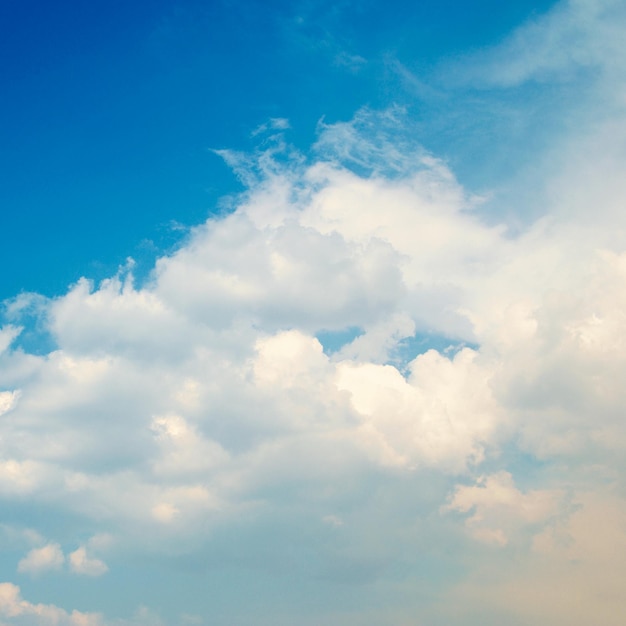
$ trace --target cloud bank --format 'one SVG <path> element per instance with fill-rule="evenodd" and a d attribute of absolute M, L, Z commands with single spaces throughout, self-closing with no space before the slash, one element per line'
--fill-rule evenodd
<path fill-rule="evenodd" d="M 6 305 L 6 324 L 0 332 L 0 498 L 15 508 L 33 506 L 79 530 L 80 542 L 33 525 L 46 537 L 16 560 L 15 573 L 38 577 L 80 574 L 104 580 L 131 555 L 218 563 L 336 584 L 338 577 L 372 595 L 371 619 L 397 623 L 416 615 L 427 623 L 481 623 L 622 624 L 624 612 L 624 510 L 626 269 L 621 184 L 613 174 L 625 164 L 604 125 L 568 136 L 560 147 L 607 147 L 611 169 L 563 154 L 547 187 L 535 194 L 546 210 L 521 232 L 482 214 L 480 198 L 464 190 L 446 164 L 411 141 L 401 109 L 362 110 L 349 122 L 322 126 L 312 158 L 298 153 L 284 141 L 285 120 L 274 120 L 257 133 L 274 132 L 264 150 L 252 155 L 221 152 L 249 188 L 231 201 L 233 209 L 194 228 L 178 250 L 158 260 L 148 281 L 135 285 L 131 264 L 98 285 L 82 278 L 63 295 L 47 300 L 26 293 Z M 0 587 L 2 619 L 11 624 L 105 624 L 105 617 L 23 601 L 18 586 L 7 582 Z M 570 37 L 589 3 L 567 3 L 505 44 L 511 54 L 531 36 L 553 46 L 546 32 Z M 34 310 L 54 349 L 28 353 L 20 343 L 25 310 Z M 450 567 L 418 607 L 412 596 L 424 558 Z M 349 604 L 331 607 L 321 620 L 328 624 L 371 623 Z M 557 71 L 565 60 L 538 66 L 534 56 L 498 82 L 520 82 L 536 71 Z M 245 554 L 215 546 L 232 535 L 246 538 Z M 390 609 L 381 590 L 391 588 L 406 612 Z M 623 111 L 609 121 L 624 136 Z M 593 41 L 591 61 L 605 53 Z M 454 567 L 446 552 L 456 550 Z M 603 190 L 592 199 L 588 188 Z"/>

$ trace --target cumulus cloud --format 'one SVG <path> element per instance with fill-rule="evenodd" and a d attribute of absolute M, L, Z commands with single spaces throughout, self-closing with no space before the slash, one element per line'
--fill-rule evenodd
<path fill-rule="evenodd" d="M 48 571 L 61 569 L 65 561 L 65 558 L 59 544 L 54 543 L 50 543 L 40 548 L 33 548 L 18 564 L 18 572 L 36 575 Z"/>
<path fill-rule="evenodd" d="M 41 604 L 34 604 L 22 598 L 19 587 L 11 583 L 0 583 L 0 615 L 11 624 L 27 626 L 103 626 L 103 621 L 99 615 L 92 613 L 83 613 L 75 610 L 69 613 L 62 609 L 53 605 Z"/>
<path fill-rule="evenodd" d="M 99 576 L 107 572 L 108 568 L 104 562 L 96 558 L 92 558 L 88 557 L 85 547 L 81 547 L 68 555 L 68 558 L 71 570 L 75 573 L 91 576 Z"/>
<path fill-rule="evenodd" d="M 71 571 L 76 574 L 90 576 L 94 577 L 104 575 L 108 570 L 108 566 L 103 561 L 88 554 L 86 546 L 82 546 L 70 553 L 67 558 L 69 565 Z"/>
<path fill-rule="evenodd" d="M 380 468 L 432 468 L 459 474 L 479 464 L 515 431 L 528 451 L 540 456 L 598 450 L 607 445 L 620 450 L 625 436 L 614 414 L 623 398 L 618 378 L 624 366 L 618 341 L 624 290 L 622 257 L 603 240 L 590 237 L 574 220 L 541 220 L 516 237 L 480 218 L 478 200 L 466 194 L 445 164 L 419 150 L 366 133 L 368 128 L 399 124 L 398 111 L 380 116 L 365 110 L 351 122 L 321 128 L 320 158 L 309 164 L 300 159 L 282 165 L 271 156 L 259 164 L 261 180 L 240 198 L 237 210 L 199 225 L 182 248 L 158 260 L 152 278 L 138 287 L 126 269 L 97 286 L 84 279 L 47 305 L 47 322 L 59 349 L 43 357 L 31 355 L 19 378 L 20 402 L 12 390 L 1 396 L 12 418 L 4 424 L 4 446 L 11 456 L 0 473 L 7 494 L 45 491 L 77 514 L 95 518 L 105 508 L 109 517 L 170 527 L 196 523 L 203 511 L 214 521 L 256 497 L 261 484 L 275 475 L 263 450 L 280 449 L 297 475 L 302 435 L 326 454 L 347 447 Z M 397 363 L 391 355 L 418 331 L 476 345 L 445 353 L 432 350 Z M 357 327 L 359 334 L 329 357 L 316 334 Z M 69 561 L 75 569 L 90 568 L 81 547 Z M 3 372 L 26 356 L 8 349 Z M 588 405 L 603 416 L 592 424 L 585 418 Z"/>
<path fill-rule="evenodd" d="M 621 624 L 626 606 L 621 590 L 625 582 L 623 562 L 626 546 L 624 527 L 625 502 L 623 498 L 604 488 L 598 488 L 594 493 L 580 491 L 567 512 L 534 536 L 531 550 L 519 552 L 515 561 L 510 558 L 496 564 L 486 561 L 477 565 L 470 577 L 451 592 L 451 601 L 463 607 L 466 615 L 479 615 L 487 608 L 495 614 L 509 613 L 522 623 L 584 626 L 595 621 L 611 626 Z M 517 496 L 518 506 L 522 506 L 525 498 L 539 514 L 537 498 L 541 494 L 530 492 L 521 497 Z"/>
<path fill-rule="evenodd" d="M 165 624 L 158 614 L 145 607 L 139 607 L 131 618 L 107 620 L 100 614 L 92 612 L 83 612 L 76 610 L 68 611 L 53 604 L 33 603 L 23 598 L 20 587 L 12 583 L 2 582 L 0 586 L 0 617 L 4 620 L 1 624 L 8 624 L 18 626 L 146 626 L 161 626 Z M 182 615 L 180 623 L 191 624 L 198 623 L 194 615 Z"/>
<path fill-rule="evenodd" d="M 479 478 L 475 485 L 467 486 L 457 486 L 448 504 L 444 507 L 442 511 L 458 511 L 462 513 L 472 513 L 467 518 L 465 524 L 471 535 L 477 540 L 502 546 L 508 543 L 513 533 L 525 526 L 535 526 L 544 523 L 557 514 L 563 494 L 548 490 L 533 490 L 523 493 L 516 488 L 510 473 L 503 471 L 496 474 Z"/>
<path fill-rule="evenodd" d="M 482 200 L 462 187 L 447 164 L 415 144 L 398 107 L 384 112 L 360 111 L 352 121 L 321 125 L 312 158 L 296 152 L 280 134 L 289 124 L 277 118 L 258 130 L 273 135 L 257 154 L 222 153 L 250 188 L 232 200 L 232 210 L 195 227 L 177 250 L 158 259 L 150 277 L 138 284 L 128 267 L 98 284 L 83 278 L 57 298 L 36 301 L 42 324 L 56 345 L 45 354 L 30 354 L 16 345 L 25 297 L 8 305 L 13 321 L 0 332 L 0 496 L 17 508 L 26 501 L 72 522 L 84 538 L 105 530 L 114 536 L 120 553 L 145 552 L 165 558 L 234 561 L 277 570 L 302 559 L 302 571 L 322 579 L 335 569 L 351 582 L 389 580 L 404 568 L 416 568 L 422 551 L 437 560 L 426 538 L 446 532 L 460 544 L 460 562 L 479 554 L 488 567 L 467 566 L 468 576 L 450 595 L 479 612 L 481 600 L 500 615 L 519 612 L 529 624 L 556 623 L 592 623 L 595 609 L 606 624 L 618 623 L 600 606 L 603 590 L 610 591 L 612 611 L 624 611 L 616 590 L 623 579 L 623 508 L 626 292 L 622 182 L 616 176 L 626 162 L 617 145 L 624 135 L 623 115 L 612 120 L 616 133 L 596 126 L 570 140 L 577 146 L 592 146 L 593 164 L 562 149 L 557 175 L 542 187 L 543 215 L 521 229 L 482 214 Z M 492 82 L 508 86 L 576 64 L 593 66 L 607 55 L 597 44 L 617 4 L 564 3 L 506 43 L 505 62 L 534 40 L 542 42 L 515 66 L 489 68 Z M 17 569 L 33 575 L 67 566 L 74 574 L 96 577 L 117 566 L 98 539 L 75 541 L 70 547 L 37 540 Z M 22 601 L 17 587 L 6 582 L 1 588 L 3 617 L 21 623 L 100 624 L 100 618 Z M 548 608 L 548 590 L 563 599 L 570 583 L 594 609 Z M 246 547 L 227 557 L 210 542 L 231 532 L 255 535 Z M 556 53 L 570 39 L 583 38 L 586 50 Z M 523 555 L 515 572 L 503 562 L 514 550 Z M 147 611 L 135 621 L 158 619 Z M 331 347 L 327 336 L 346 338 Z"/>
<path fill-rule="evenodd" d="M 379 440 L 377 447 L 386 451 L 387 462 L 413 467 L 421 465 L 432 465 L 461 472 L 468 462 L 477 463 L 483 459 L 483 446 L 492 439 L 499 420 L 497 403 L 493 399 L 489 385 L 490 372 L 483 370 L 475 363 L 476 353 L 466 347 L 451 359 L 433 350 L 419 356 L 408 365 L 410 373 L 407 381 L 394 366 L 386 365 L 340 363 L 338 374 L 338 389 L 350 392 L 352 406 L 363 417 L 363 430 L 372 441 Z"/>
<path fill-rule="evenodd" d="M 344 481 L 360 493 L 368 476 L 412 475 L 434 471 L 451 477 L 485 475 L 474 486 L 457 486 L 447 505 L 449 520 L 456 511 L 472 538 L 501 547 L 540 533 L 562 512 L 562 489 L 538 487 L 520 491 L 507 467 L 506 448 L 513 446 L 536 458 L 597 461 L 604 454 L 620 454 L 626 445 L 626 434 L 618 413 L 625 400 L 621 382 L 625 368 L 621 338 L 625 290 L 623 254 L 572 218 L 548 217 L 516 236 L 480 217 L 480 200 L 465 192 L 444 163 L 415 148 L 368 135 L 367 126 L 379 123 L 375 113 L 365 111 L 350 123 L 321 128 L 318 159 L 280 162 L 274 154 L 258 156 L 253 187 L 238 199 L 236 209 L 196 227 L 181 249 L 159 259 L 149 280 L 137 286 L 127 268 L 97 286 L 84 279 L 46 305 L 46 322 L 57 349 L 41 357 L 5 347 L 0 377 L 13 386 L 3 394 L 2 444 L 5 454 L 0 470 L 3 497 L 16 499 L 25 494 L 44 507 L 51 501 L 91 532 L 102 523 L 128 549 L 180 554 L 199 549 L 212 533 L 258 514 L 288 517 L 297 502 L 322 529 L 351 527 L 370 576 L 378 576 L 397 548 L 367 547 L 367 517 L 355 523 L 336 498 L 334 486 Z M 33 574 L 61 568 L 65 558 L 58 544 L 32 548 L 17 570 Z M 67 564 L 71 572 L 96 578 L 109 569 L 89 543 L 68 552 Z M 403 351 L 419 334 L 443 338 L 450 349 Z M 344 345 L 330 351 L 322 344 L 325 333 L 340 333 L 357 328 Z M 397 111 L 382 115 L 381 127 L 399 123 Z M 486 462 L 501 468 L 487 475 L 479 469 Z"/>
<path fill-rule="evenodd" d="M 19 397 L 19 391 L 5 391 L 0 393 L 0 415 L 7 413 L 15 406 Z"/>

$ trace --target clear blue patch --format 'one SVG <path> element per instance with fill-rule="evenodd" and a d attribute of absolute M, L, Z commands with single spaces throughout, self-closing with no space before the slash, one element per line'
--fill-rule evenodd
<path fill-rule="evenodd" d="M 50 333 L 43 331 L 35 327 L 25 328 L 23 332 L 16 338 L 12 344 L 12 348 L 22 350 L 24 353 L 36 356 L 45 356 L 58 349 L 58 345 Z"/>
<path fill-rule="evenodd" d="M 523 491 L 535 488 L 540 484 L 545 483 L 546 475 L 550 473 L 550 468 L 554 465 L 552 461 L 541 459 L 521 448 L 518 441 L 513 440 L 506 443 L 499 449 L 497 454 L 493 455 L 487 454 L 487 458 L 480 465 L 480 474 L 492 474 L 504 470 L 512 475 L 517 488 Z"/>
<path fill-rule="evenodd" d="M 44 314 L 36 307 L 31 307 L 27 306 L 16 314 L 7 314 L 6 310 L 0 312 L 0 327 L 9 324 L 22 329 L 18 336 L 11 342 L 11 349 L 15 350 L 20 349 L 26 353 L 39 356 L 48 354 L 53 351 L 58 347 L 54 339 L 48 329 Z"/>
<path fill-rule="evenodd" d="M 336 352 L 346 345 L 350 343 L 355 339 L 365 333 L 361 327 L 348 327 L 348 328 L 337 331 L 324 330 L 319 332 L 315 335 L 322 345 L 325 354 L 330 355 Z"/>
<path fill-rule="evenodd" d="M 457 338 L 433 333 L 416 333 L 415 335 L 401 340 L 392 351 L 390 355 L 390 363 L 402 369 L 406 368 L 409 363 L 419 355 L 427 352 L 433 349 L 451 358 L 458 352 L 465 347 L 474 349 L 478 349 L 478 345 L 467 341 L 461 341 Z"/>

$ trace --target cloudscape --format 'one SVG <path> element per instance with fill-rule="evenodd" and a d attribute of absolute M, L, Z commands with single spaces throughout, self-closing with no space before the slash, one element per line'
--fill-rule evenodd
<path fill-rule="evenodd" d="M 400 625 L 621 626 L 626 619 L 626 207 L 626 58 L 623 53 L 626 6 L 621 0 L 562 0 L 556 3 L 434 2 L 298 2 L 163 1 L 151 3 L 62 3 L 58 12 L 32 1 L 2 9 L 12 63 L 3 70 L 3 239 L 0 344 L 0 616 L 1 626 Z"/>

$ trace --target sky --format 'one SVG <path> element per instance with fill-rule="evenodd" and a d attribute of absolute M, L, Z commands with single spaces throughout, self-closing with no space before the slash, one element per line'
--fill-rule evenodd
<path fill-rule="evenodd" d="M 0 6 L 0 233 L 0 626 L 381 626 L 589 626 L 621 626 L 626 618 L 626 391 L 626 57 L 623 51 L 626 4 L 621 0 L 364 2 L 195 0 L 135 2 L 6 0 Z"/>

